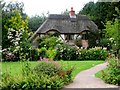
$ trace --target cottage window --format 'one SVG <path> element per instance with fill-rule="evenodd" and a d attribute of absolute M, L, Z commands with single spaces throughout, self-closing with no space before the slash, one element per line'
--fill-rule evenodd
<path fill-rule="evenodd" d="M 69 35 L 65 35 L 65 40 L 70 41 L 68 40 L 73 40 L 74 39 L 74 35 L 67 34 Z"/>

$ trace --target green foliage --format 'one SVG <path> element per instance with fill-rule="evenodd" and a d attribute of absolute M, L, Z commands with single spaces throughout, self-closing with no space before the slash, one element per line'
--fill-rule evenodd
<path fill-rule="evenodd" d="M 14 61 L 18 60 L 16 61 L 21 60 L 28 60 L 29 58 L 29 51 L 31 51 L 31 45 L 29 41 L 27 40 L 28 36 L 28 34 L 27 30 L 22 29 L 16 30 L 15 30 L 11 28 L 11 29 L 8 30 L 8 39 L 10 42 L 9 48 L 3 49 L 3 61 Z"/>
<path fill-rule="evenodd" d="M 35 90 L 39 90 L 44 89 L 42 90 L 51 89 L 59 89 L 63 87 L 63 86 L 71 81 L 71 77 L 72 69 L 65 71 L 64 72 L 61 66 L 60 68 L 56 62 L 52 62 L 44 61 L 42 62 L 40 62 L 34 69 L 34 70 L 30 68 L 29 63 L 30 62 L 24 62 L 23 73 L 24 74 L 17 76 L 12 77 L 14 76 L 12 76 L 8 73 L 4 73 L 2 77 L 2 81 L 1 79 L 0 84 L 1 90 L 16 90 L 21 89 L 26 90 L 30 89 Z"/>
<path fill-rule="evenodd" d="M 58 89 L 62 87 L 64 85 L 64 81 L 58 76 L 56 76 L 50 77 L 49 75 L 40 73 L 38 74 L 34 73 L 36 74 L 28 74 L 30 75 L 26 78 L 24 79 L 26 80 L 22 81 L 21 86 L 22 84 L 22 89 L 26 89 L 26 90 L 30 89 L 35 90 L 39 90 L 44 89 L 42 90 L 49 89 L 54 89 L 52 88 L 57 89 Z"/>
<path fill-rule="evenodd" d="M 3 29 L 2 33 L 3 32 L 2 36 L 3 42 L 2 41 L 4 54 L 3 57 L 4 55 L 3 59 L 4 58 L 3 60 L 12 61 L 29 59 L 28 55 L 29 53 L 28 51 L 30 50 L 31 46 L 30 42 L 27 40 L 29 37 L 28 26 L 27 27 L 28 22 L 28 18 L 27 17 L 23 12 L 23 5 L 24 7 L 23 3 L 10 3 L 6 5 L 5 5 L 2 10 L 3 14 L 3 18 L 2 22 L 3 24 L 2 29 Z M 14 58 L 15 57 L 17 58 Z"/>
<path fill-rule="evenodd" d="M 32 48 L 31 52 L 29 53 L 30 61 L 37 61 L 39 58 L 39 49 Z"/>
<path fill-rule="evenodd" d="M 103 63 L 103 61 L 88 61 L 90 62 L 86 61 L 64 61 L 59 63 L 64 66 L 62 66 L 62 67 L 66 73 L 66 74 L 62 72 L 59 73 L 59 75 L 55 75 L 51 76 L 43 73 L 42 72 L 38 73 L 32 71 L 34 70 L 32 69 L 29 71 L 29 67 L 30 65 L 28 65 L 23 64 L 23 62 L 19 63 L 21 62 L 4 62 L 2 63 L 3 69 L 2 71 L 5 72 L 5 70 L 7 70 L 11 72 L 11 73 L 7 73 L 3 74 L 1 78 L 0 85 L 1 90 L 22 90 L 20 89 L 26 90 L 30 89 L 35 90 L 42 90 L 40 89 L 46 90 L 51 89 L 49 90 L 54 89 L 59 89 L 63 87 L 64 87 L 65 84 L 69 84 L 69 83 L 71 80 L 71 76 L 70 72 L 72 71 L 72 75 L 76 76 L 80 71 L 85 70 L 94 66 L 98 64 Z M 22 72 L 20 72 L 21 68 L 21 64 L 25 65 L 24 70 L 29 72 L 28 74 L 29 75 L 22 74 Z M 31 65 L 33 67 L 38 63 L 40 62 L 29 62 Z M 72 68 L 75 64 L 76 65 L 74 69 Z M 19 75 L 16 75 L 16 73 L 17 71 L 18 72 L 17 74 Z M 27 66 L 27 70 L 26 68 L 26 66 Z M 12 73 L 12 75 L 10 74 Z M 12 69 L 9 69 L 10 68 Z M 61 76 L 63 77 L 60 77 Z"/>
<path fill-rule="evenodd" d="M 8 21 L 9 25 L 3 27 L 7 28 L 5 29 L 12 28 L 16 30 L 18 30 L 22 28 L 26 30 L 28 29 L 28 25 L 27 27 L 28 22 L 27 18 L 24 20 L 23 20 L 21 15 L 20 15 L 19 11 L 15 10 L 17 11 L 13 11 L 14 15 L 15 16 L 11 16 Z"/>
<path fill-rule="evenodd" d="M 109 51 L 111 49 L 113 41 L 112 43 L 111 40 L 110 40 L 106 38 L 102 38 L 100 41 L 99 45 L 103 47 L 106 47 Z M 111 37 L 111 39 L 112 39 L 112 38 Z"/>
<path fill-rule="evenodd" d="M 59 74 L 59 72 L 63 71 L 62 68 L 59 63 L 58 63 L 54 61 L 48 60 L 47 58 L 45 59 L 44 59 L 38 63 L 38 65 L 34 68 L 35 72 L 39 73 L 42 72 L 48 75 L 54 76 L 53 75 Z"/>
<path fill-rule="evenodd" d="M 95 12 L 94 11 L 95 7 L 95 3 L 94 2 L 90 2 L 86 4 L 80 12 L 80 14 L 84 14 L 88 16 L 93 20 L 95 19 L 95 15 L 94 17 Z M 92 14 L 93 11 L 94 14 Z"/>
<path fill-rule="evenodd" d="M 55 59 L 56 60 L 77 60 L 77 55 L 78 57 L 77 50 L 77 49 L 69 46 L 65 44 L 58 44 L 56 47 L 57 53 Z"/>
<path fill-rule="evenodd" d="M 64 61 L 60 60 L 62 61 L 57 61 L 62 67 L 64 70 L 67 70 L 73 67 L 74 65 L 75 67 L 72 73 L 73 77 L 75 77 L 78 73 L 82 71 L 90 68 L 98 64 L 104 63 L 104 61 L 93 61 L 95 60 L 87 61 L 72 61 L 74 60 L 70 61 Z M 20 62 L 22 61 L 18 62 L 0 62 L 0 64 L 2 67 L 2 74 L 8 72 L 10 72 L 10 75 L 15 76 L 17 75 L 21 76 L 22 74 L 22 68 L 24 64 L 23 63 L 25 62 Z M 30 61 L 29 63 L 31 64 L 29 66 L 33 69 L 39 62 L 40 61 Z"/>
<path fill-rule="evenodd" d="M 66 44 L 61 43 L 60 40 L 59 41 L 57 37 L 45 37 L 47 38 L 43 38 L 41 41 L 40 46 L 43 47 L 39 49 L 39 57 L 43 57 L 42 58 L 46 57 L 50 59 L 57 60 L 98 60 L 96 59 L 101 60 L 105 60 L 107 56 L 107 51 L 106 51 L 101 48 L 99 49 L 101 50 L 96 49 L 92 48 L 94 49 L 85 49 L 85 50 L 83 49 L 79 50 L 70 46 L 69 46 Z"/>
<path fill-rule="evenodd" d="M 0 60 L 2 57 L 2 50 L 0 45 Z"/>
<path fill-rule="evenodd" d="M 111 37 L 115 39 L 117 39 L 117 38 L 119 34 L 117 34 L 118 32 L 118 27 L 119 25 L 117 17 L 114 22 L 110 21 L 107 21 L 106 26 L 105 24 L 106 30 L 105 28 L 106 33 L 106 37 L 110 37 L 109 38 Z"/>
<path fill-rule="evenodd" d="M 28 55 L 30 59 L 28 60 L 32 61 L 36 61 L 41 59 L 42 58 L 48 58 L 53 60 L 55 58 L 56 54 L 57 53 L 55 49 L 53 49 L 49 48 L 48 50 L 44 47 L 40 48 L 41 49 L 38 48 L 34 49 L 36 48 L 31 48 L 33 49 L 28 51 L 29 53 L 29 55 Z"/>
<path fill-rule="evenodd" d="M 54 76 L 58 75 L 59 77 L 63 79 L 64 83 L 67 83 L 71 81 L 72 79 L 72 72 L 74 68 L 73 65 L 71 68 L 63 69 L 63 68 L 58 62 L 49 60 L 50 59 L 45 58 L 43 60 L 42 58 L 38 65 L 34 67 L 34 71 L 39 74 L 40 72 L 41 74 L 41 72 L 50 76 Z"/>
<path fill-rule="evenodd" d="M 120 58 L 120 50 L 119 48 L 118 54 L 118 58 Z"/>
<path fill-rule="evenodd" d="M 55 31 L 51 32 L 53 31 L 48 31 L 47 34 L 48 38 L 51 37 L 59 37 L 60 33 L 60 32 Z"/>
<path fill-rule="evenodd" d="M 58 52 L 54 49 L 49 48 L 46 53 L 48 58 L 53 60 L 55 57 L 57 53 Z"/>
<path fill-rule="evenodd" d="M 100 37 L 99 32 L 100 31 L 95 31 L 97 32 L 89 32 L 86 34 L 87 40 L 88 38 L 89 48 L 91 48 L 97 46 L 98 46 L 99 42 L 98 39 L 99 41 L 99 35 Z"/>
<path fill-rule="evenodd" d="M 22 65 L 22 75 L 24 76 L 28 76 L 30 72 L 31 73 L 32 72 L 31 69 L 31 63 L 30 65 L 29 61 L 24 61 Z"/>
<path fill-rule="evenodd" d="M 26 77 L 22 76 L 23 77 L 17 76 L 19 77 L 15 76 L 17 77 L 13 77 L 9 75 L 7 75 L 3 76 L 2 81 L 4 82 L 0 82 L 1 90 L 11 90 L 9 89 L 16 90 L 21 89 L 26 90 L 30 89 L 35 90 L 39 90 L 44 89 L 42 90 L 49 89 L 54 89 L 52 88 L 56 89 L 59 89 L 63 87 L 65 83 L 64 84 L 64 80 L 60 78 L 60 77 L 56 75 L 57 76 L 52 76 L 52 77 L 46 74 L 40 73 L 39 74 L 35 73 L 28 73 L 30 74 Z"/>
<path fill-rule="evenodd" d="M 118 12 L 119 10 L 118 11 L 114 9 L 117 8 L 119 9 L 120 7 L 119 3 L 117 2 L 99 2 L 93 3 L 95 2 L 90 2 L 86 4 L 85 5 L 81 11 L 79 12 L 80 14 L 88 16 L 91 20 L 95 22 L 95 23 L 98 27 L 99 31 L 100 31 L 98 36 L 96 37 L 100 38 L 98 40 L 104 39 L 101 41 L 103 42 L 103 40 L 106 40 L 103 38 L 107 38 L 104 36 L 106 36 L 105 34 L 105 30 L 103 30 L 107 27 L 104 25 L 106 22 L 106 21 L 110 21 L 113 23 L 111 23 L 113 26 L 114 18 L 115 20 L 116 16 L 120 16 L 120 14 L 118 14 Z M 102 47 L 103 46 L 105 45 L 106 47 L 105 42 L 104 44 L 102 43 Z M 117 32 L 117 34 L 120 33 L 120 32 Z M 115 32 L 117 31 L 113 32 L 113 35 Z M 119 17 L 118 20 L 120 20 Z M 93 39 L 92 43 L 94 41 Z M 120 44 L 120 39 L 119 42 Z M 99 42 L 101 42 L 100 40 Z M 109 23 L 110 25 L 110 22 Z M 119 36 L 120 38 L 120 35 Z"/>
<path fill-rule="evenodd" d="M 105 49 L 99 47 L 95 47 L 97 48 L 84 49 L 80 49 L 79 52 L 78 60 L 105 60 L 107 58 L 107 54 L 108 54 L 106 50 L 107 49 Z"/>
<path fill-rule="evenodd" d="M 82 47 L 82 40 L 84 39 L 88 40 L 89 46 L 89 48 L 91 48 L 99 45 L 98 44 L 98 43 L 95 42 L 97 41 L 99 36 L 99 32 L 97 31 L 95 32 L 87 31 L 87 33 L 83 35 L 82 34 L 82 38 L 78 37 L 76 38 L 75 43 L 78 47 Z"/>
<path fill-rule="evenodd" d="M 27 18 L 26 14 L 23 13 L 23 5 L 24 7 L 23 3 L 17 3 L 19 2 L 15 3 L 12 3 L 12 2 L 8 4 L 5 3 L 5 5 L 3 5 L 2 12 L 2 43 L 3 49 L 6 48 L 8 48 L 10 43 L 7 37 L 8 29 L 10 28 L 14 28 L 12 29 L 18 30 L 22 28 L 26 30 L 28 29 L 27 25 L 28 21 L 27 23 Z"/>
<path fill-rule="evenodd" d="M 39 56 L 43 58 L 46 57 L 47 57 L 47 53 L 46 55 L 47 49 L 44 47 L 42 47 L 39 52 Z"/>
<path fill-rule="evenodd" d="M 0 3 L 0 46 L 2 46 L 2 8 L 4 4 L 3 5 L 1 0 Z"/>
<path fill-rule="evenodd" d="M 17 78 L 12 77 L 9 73 L 6 73 L 2 76 L 0 84 L 1 90 L 6 90 L 15 89 L 13 90 L 18 89 L 15 87 L 19 87 L 19 84 L 21 80 L 19 80 L 21 79 L 17 77 Z"/>
<path fill-rule="evenodd" d="M 114 59 L 109 59 L 108 63 L 108 67 L 107 70 L 103 71 L 102 74 L 102 79 L 107 83 L 111 84 L 120 85 L 120 63 L 119 59 L 118 61 Z"/>
<path fill-rule="evenodd" d="M 101 30 L 105 28 L 103 23 L 105 23 L 107 19 L 108 20 L 111 20 L 116 17 L 113 15 L 118 13 L 115 11 L 115 7 L 116 7 L 120 8 L 119 3 L 115 2 L 106 2 L 108 3 L 104 2 L 99 2 L 93 3 L 95 2 L 90 2 L 86 4 L 85 5 L 81 11 L 80 10 L 80 14 L 82 14 L 86 15 L 97 24 L 99 29 L 101 29 Z"/>
<path fill-rule="evenodd" d="M 29 18 L 28 21 L 28 27 L 30 31 L 36 31 L 42 24 L 46 19 L 46 17 L 44 15 L 40 16 L 36 15 L 34 16 Z"/>
<path fill-rule="evenodd" d="M 46 49 L 51 48 L 55 48 L 56 45 L 60 43 L 60 40 L 56 37 L 52 36 L 54 37 L 49 37 L 44 39 L 39 45 L 39 47 L 46 47 Z"/>
<path fill-rule="evenodd" d="M 107 58 L 108 52 L 107 53 L 106 48 L 97 47 L 93 48 L 85 49 L 78 49 L 70 47 L 66 45 L 59 45 L 57 48 L 57 53 L 55 59 L 56 60 L 62 60 L 60 59 L 65 60 L 105 60 Z"/>
<path fill-rule="evenodd" d="M 105 27 L 106 27 L 105 32 L 106 30 L 105 36 L 106 34 L 106 38 L 110 39 L 111 37 L 113 39 L 112 44 L 112 49 L 117 50 L 118 53 L 117 54 L 119 53 L 120 45 L 120 25 L 119 27 L 120 21 L 119 20 L 120 16 L 120 12 L 118 8 L 115 8 L 116 12 L 117 10 L 118 15 L 116 15 L 116 18 L 112 21 L 107 21 Z"/>

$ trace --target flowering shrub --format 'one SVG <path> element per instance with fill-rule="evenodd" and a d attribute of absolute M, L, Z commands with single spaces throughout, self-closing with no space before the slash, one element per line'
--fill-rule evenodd
<path fill-rule="evenodd" d="M 29 59 L 28 55 L 29 57 L 29 51 L 31 48 L 31 46 L 28 40 L 27 39 L 28 35 L 27 31 L 23 29 L 15 30 L 11 28 L 9 28 L 8 31 L 8 39 L 10 42 L 9 48 L 3 49 L 3 58 L 2 56 L 3 61 L 7 61 L 7 60 L 11 61 L 18 60 L 22 60 Z"/>
<path fill-rule="evenodd" d="M 79 52 L 78 60 L 105 60 L 106 59 L 108 54 L 106 50 L 106 48 L 96 47 L 95 48 L 85 49 L 80 49 Z"/>
<path fill-rule="evenodd" d="M 55 59 L 56 60 L 62 60 L 60 59 L 65 60 L 105 60 L 107 58 L 108 52 L 107 53 L 106 48 L 98 47 L 86 49 L 80 49 L 72 48 L 66 45 L 60 45 L 55 49 L 57 49 L 57 53 Z"/>
<path fill-rule="evenodd" d="M 11 52 L 10 53 L 8 52 L 3 52 L 3 56 L 4 54 L 3 58 L 5 55 L 5 60 L 3 61 L 13 60 L 13 62 L 16 58 L 15 54 Z"/>
<path fill-rule="evenodd" d="M 23 29 L 17 30 L 15 30 L 11 28 L 9 28 L 8 31 L 7 36 L 8 34 L 8 39 L 10 42 L 9 48 L 3 49 L 3 54 L 2 52 L 3 56 L 3 61 L 16 61 L 14 60 L 18 59 L 19 55 L 18 57 L 17 54 L 20 48 L 19 43 L 20 45 L 20 41 L 22 37 L 22 34 L 24 30 Z"/>
<path fill-rule="evenodd" d="M 78 52 L 77 54 L 77 49 L 75 48 L 73 48 L 65 44 L 59 44 L 58 46 L 57 44 L 56 51 L 57 49 L 57 53 L 55 59 L 56 60 L 62 60 L 60 59 L 65 60 L 77 60 Z"/>

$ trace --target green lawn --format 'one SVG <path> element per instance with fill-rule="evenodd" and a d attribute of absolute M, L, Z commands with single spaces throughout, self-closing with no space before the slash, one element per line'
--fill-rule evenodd
<path fill-rule="evenodd" d="M 74 70 L 72 74 L 73 74 L 73 77 L 75 77 L 80 71 L 88 69 L 98 64 L 100 64 L 104 62 L 105 61 L 57 61 L 65 68 L 69 68 L 75 65 L 75 66 Z M 2 73 L 9 72 L 12 74 L 10 75 L 20 75 L 22 71 L 23 62 L 3 62 L 1 63 L 0 64 L 1 66 L 2 64 Z M 30 61 L 30 64 L 32 68 L 36 65 L 37 65 L 38 62 L 36 61 Z"/>
<path fill-rule="evenodd" d="M 102 80 L 102 74 L 103 70 L 105 73 L 107 70 L 107 68 L 105 68 L 105 69 L 100 71 L 95 74 L 95 75 L 97 78 L 101 78 Z"/>

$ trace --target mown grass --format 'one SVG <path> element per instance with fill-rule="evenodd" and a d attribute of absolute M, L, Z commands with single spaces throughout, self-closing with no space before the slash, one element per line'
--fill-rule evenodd
<path fill-rule="evenodd" d="M 105 61 L 58 61 L 62 66 L 62 67 L 66 69 L 66 68 L 70 68 L 74 66 L 74 69 L 72 73 L 73 77 L 75 77 L 78 73 L 82 71 L 90 68 L 98 64 L 100 64 L 104 62 Z M 24 64 L 23 62 L 3 62 L 1 63 L 0 63 L 2 66 L 2 73 L 8 72 L 12 75 L 21 75 L 22 71 L 22 68 Z M 36 66 L 38 63 L 38 61 L 30 61 L 30 64 L 31 68 L 35 68 L 33 67 Z"/>
<path fill-rule="evenodd" d="M 103 79 L 102 78 L 102 73 L 107 71 L 107 68 L 105 68 L 105 69 L 100 71 L 95 74 L 95 77 Z"/>

